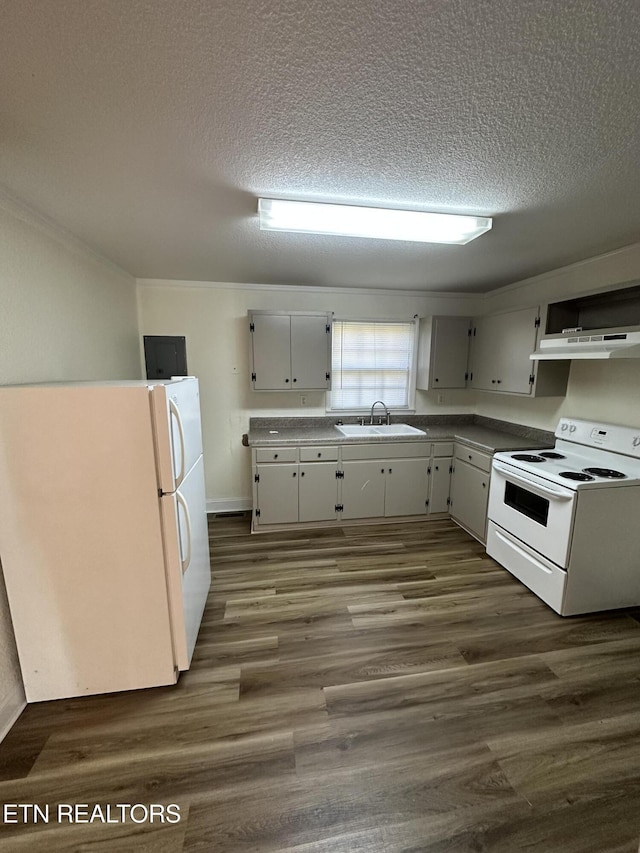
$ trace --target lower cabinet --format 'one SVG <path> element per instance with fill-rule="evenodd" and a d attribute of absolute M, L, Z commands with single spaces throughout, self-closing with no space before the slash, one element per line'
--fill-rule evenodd
<path fill-rule="evenodd" d="M 395 459 L 388 462 L 385 484 L 385 517 L 418 515 L 427 513 L 429 497 L 429 474 L 430 468 L 428 459 Z"/>
<path fill-rule="evenodd" d="M 453 443 L 414 441 L 347 445 L 253 448 L 253 531 L 276 526 L 365 519 L 412 517 L 449 513 Z"/>
<path fill-rule="evenodd" d="M 434 457 L 431 463 L 429 499 L 429 514 L 445 513 L 449 512 L 452 469 L 453 458 L 450 456 Z"/>
<path fill-rule="evenodd" d="M 338 489 L 337 465 L 338 453 L 337 448 L 303 448 L 298 453 L 298 448 L 259 449 L 255 454 L 254 467 L 254 529 L 271 525 L 330 521 L 337 519 Z"/>
<path fill-rule="evenodd" d="M 287 464 L 271 463 L 257 466 L 254 478 L 256 485 L 256 506 L 260 525 L 281 524 L 288 524 L 298 522 L 298 464 Z"/>
<path fill-rule="evenodd" d="M 451 478 L 451 488 L 450 511 L 452 518 L 482 543 L 486 541 L 486 526 L 491 460 L 491 456 L 457 444 Z"/>
<path fill-rule="evenodd" d="M 310 462 L 299 465 L 298 492 L 298 522 L 304 522 L 327 521 L 337 519 L 338 486 L 336 462 Z"/>
<path fill-rule="evenodd" d="M 385 482 L 386 470 L 385 463 L 381 460 L 355 460 L 343 462 L 341 492 L 341 517 L 345 519 L 370 518 L 384 516 L 385 498 Z"/>
<path fill-rule="evenodd" d="M 429 460 L 424 458 L 392 458 L 388 459 L 344 461 L 342 466 L 341 517 L 347 519 L 424 515 L 428 508 L 429 482 Z"/>

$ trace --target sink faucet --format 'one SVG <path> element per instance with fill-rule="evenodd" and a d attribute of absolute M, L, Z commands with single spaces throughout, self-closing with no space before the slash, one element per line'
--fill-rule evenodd
<path fill-rule="evenodd" d="M 385 411 L 386 421 L 386 425 L 390 424 L 390 413 L 387 407 L 383 401 L 379 400 L 375 401 L 371 408 L 370 424 L 374 424 L 373 415 L 375 406 L 379 404 L 382 405 Z"/>

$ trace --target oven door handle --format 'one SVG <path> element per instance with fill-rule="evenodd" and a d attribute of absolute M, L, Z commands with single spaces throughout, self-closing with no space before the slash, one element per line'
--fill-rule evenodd
<path fill-rule="evenodd" d="M 559 491 L 543 485 L 536 481 L 531 480 L 520 473 L 514 473 L 513 469 L 503 465 L 497 461 L 493 461 L 493 468 L 507 476 L 513 480 L 527 485 L 532 491 L 537 492 L 558 501 L 570 501 L 575 497 L 573 492 L 563 490 Z"/>

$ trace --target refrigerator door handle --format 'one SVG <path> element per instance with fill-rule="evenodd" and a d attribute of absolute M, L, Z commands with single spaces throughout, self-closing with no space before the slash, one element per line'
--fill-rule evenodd
<path fill-rule="evenodd" d="M 180 456 L 181 460 L 180 469 L 180 473 L 174 472 L 175 481 L 175 488 L 178 488 L 184 478 L 185 472 L 185 443 L 184 430 L 181 415 L 178 407 L 173 399 L 169 399 L 169 404 L 170 412 L 175 419 L 178 429 L 180 440 Z"/>
<path fill-rule="evenodd" d="M 184 574 L 187 570 L 191 561 L 192 549 L 191 526 L 191 521 L 188 506 L 184 498 L 180 492 L 176 492 L 176 496 L 178 503 L 183 507 L 187 530 L 187 541 L 188 547 L 186 556 L 181 554 L 182 573 Z M 180 537 L 181 541 L 182 543 L 182 537 Z"/>

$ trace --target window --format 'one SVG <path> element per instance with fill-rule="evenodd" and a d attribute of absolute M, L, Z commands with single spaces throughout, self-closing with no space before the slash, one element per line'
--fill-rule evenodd
<path fill-rule="evenodd" d="M 328 409 L 333 410 L 345 410 L 370 409 L 375 400 L 382 400 L 389 409 L 412 409 L 415 384 L 414 378 L 417 325 L 415 321 L 404 322 L 384 321 L 354 321 L 336 320 L 333 324 L 332 347 L 332 388 L 328 398 Z"/>

